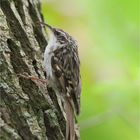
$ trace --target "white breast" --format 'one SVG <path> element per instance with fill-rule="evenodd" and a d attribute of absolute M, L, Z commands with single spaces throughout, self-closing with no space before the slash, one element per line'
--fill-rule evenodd
<path fill-rule="evenodd" d="M 56 48 L 56 38 L 53 36 L 51 36 L 51 38 L 48 43 L 48 44 L 45 49 L 44 58 L 44 65 L 46 72 L 48 80 L 49 79 L 53 79 L 52 67 L 51 63 L 51 59 L 54 54 L 53 53 L 53 52 Z"/>
<path fill-rule="evenodd" d="M 47 77 L 48 79 L 48 77 L 52 77 L 52 72 L 51 59 L 53 54 L 51 53 L 47 47 L 46 48 L 44 55 L 44 66 L 46 71 Z"/>

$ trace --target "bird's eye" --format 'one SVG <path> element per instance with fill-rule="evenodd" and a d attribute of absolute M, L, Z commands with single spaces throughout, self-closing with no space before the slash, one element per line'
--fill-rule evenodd
<path fill-rule="evenodd" d="M 56 31 L 56 33 L 55 33 L 58 37 L 60 34 L 60 32 Z"/>

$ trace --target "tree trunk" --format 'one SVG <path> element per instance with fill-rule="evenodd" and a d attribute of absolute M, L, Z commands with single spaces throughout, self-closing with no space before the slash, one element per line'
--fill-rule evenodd
<path fill-rule="evenodd" d="M 43 20 L 40 10 L 40 5 L 39 0 L 0 0 L 0 7 L 1 5 L 0 14 L 0 98 L 0 127 L 1 125 L 0 134 L 0 139 L 3 140 L 61 140 L 65 139 L 66 120 L 64 111 L 60 103 L 59 95 L 56 95 L 50 87 L 48 90 L 46 84 L 28 79 L 19 75 L 21 74 L 32 75 L 40 78 L 45 80 L 42 63 L 44 49 L 47 44 L 45 29 L 42 25 L 38 25 L 37 22 Z M 75 127 L 76 139 L 78 139 L 78 131 Z"/>

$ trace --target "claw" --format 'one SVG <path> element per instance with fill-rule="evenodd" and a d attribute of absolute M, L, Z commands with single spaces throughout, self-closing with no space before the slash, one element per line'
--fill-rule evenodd
<path fill-rule="evenodd" d="M 47 83 L 47 80 L 38 78 L 38 77 L 33 76 L 29 75 L 26 73 L 22 74 L 17 74 L 18 76 L 26 79 L 32 80 L 34 82 L 38 81 L 36 82 L 42 82 L 43 84 Z"/>

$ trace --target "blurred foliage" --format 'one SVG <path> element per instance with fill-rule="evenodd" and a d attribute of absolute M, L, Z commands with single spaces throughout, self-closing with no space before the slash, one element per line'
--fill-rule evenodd
<path fill-rule="evenodd" d="M 81 107 L 81 114 L 79 118 L 81 134 L 81 140 L 138 140 L 139 138 L 139 118 L 138 109 L 139 99 L 138 82 L 138 59 L 139 55 L 138 40 L 138 0 L 129 1 L 125 0 L 77 0 L 44 0 L 42 3 L 42 11 L 46 22 L 51 25 L 63 29 L 68 32 L 77 39 L 79 46 L 79 53 L 81 61 L 82 92 Z"/>

